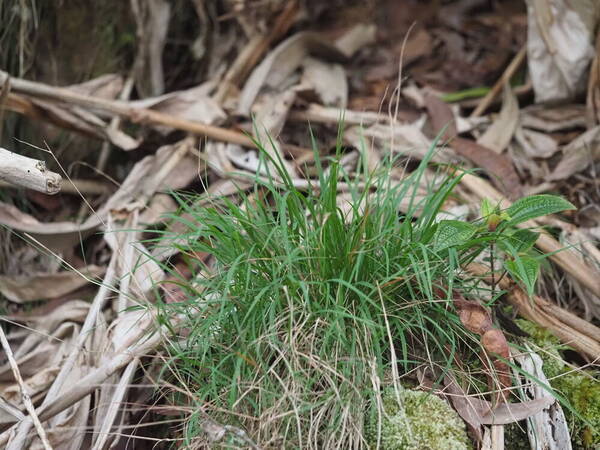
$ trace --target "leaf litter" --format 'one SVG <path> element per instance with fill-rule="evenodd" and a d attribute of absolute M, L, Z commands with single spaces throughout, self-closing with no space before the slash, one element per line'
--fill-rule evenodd
<path fill-rule="evenodd" d="M 400 179 L 423 159 L 439 131 L 445 130 L 433 163 L 482 169 L 463 177 L 457 198 L 447 200 L 446 210 L 467 206 L 467 217 L 475 218 L 473 202 L 486 198 L 507 208 L 525 192 L 560 192 L 579 207 L 536 242 L 559 272 L 560 282 L 543 279 L 542 294 L 530 297 L 512 281 L 502 280 L 508 302 L 521 315 L 547 328 L 591 364 L 600 352 L 600 292 L 597 207 L 600 197 L 596 181 L 598 132 L 597 69 L 594 57 L 594 2 L 528 1 L 525 9 L 515 1 L 502 6 L 462 0 L 440 6 L 381 1 L 379 14 L 357 5 L 330 6 L 313 2 L 274 2 L 261 12 L 250 2 L 219 2 L 219 9 L 196 0 L 175 5 L 158 1 L 130 3 L 135 44 L 121 73 L 129 73 L 134 87 L 130 101 L 125 78 L 108 69 L 92 79 L 52 78 L 44 67 L 32 67 L 35 78 L 5 68 L 0 110 L 19 114 L 44 142 L 44 132 L 69 137 L 43 158 L 70 179 L 76 174 L 98 182 L 108 178 L 118 186 L 111 195 L 85 194 L 85 199 L 58 193 L 58 201 L 45 209 L 43 196 L 31 204 L 18 200 L 19 191 L 7 191 L 0 206 L 4 258 L 17 258 L 0 277 L 7 341 L 37 412 L 30 414 L 10 365 L 3 358 L 0 373 L 2 444 L 8 448 L 109 448 L 129 437 L 145 442 L 145 431 L 129 431 L 135 416 L 136 385 L 154 384 L 157 376 L 148 369 L 170 339 L 180 339 L 190 330 L 171 330 L 149 304 L 181 302 L 194 272 L 210 266 L 210 254 L 191 256 L 160 247 L 159 235 L 180 229 L 182 222 L 168 220 L 178 209 L 172 190 L 196 191 L 200 203 L 211 207 L 215 193 L 234 200 L 258 178 L 277 173 L 259 160 L 255 141 L 263 143 L 273 161 L 284 165 L 294 185 L 306 190 L 318 188 L 312 144 L 305 124 L 310 123 L 317 148 L 325 160 L 335 145 L 339 119 L 347 123 L 340 136 L 347 152 L 343 160 L 349 174 L 363 157 L 372 171 L 389 152 L 404 157 Z M 440 395 L 446 396 L 481 443 L 486 428 L 530 418 L 530 439 L 541 436 L 558 449 L 569 439 L 559 404 L 532 383 L 519 387 L 530 391 L 529 400 L 508 402 L 514 383 L 508 365 L 517 363 L 545 379 L 534 352 L 515 355 L 513 337 L 496 324 L 495 313 L 478 302 L 456 297 L 453 302 L 464 327 L 480 337 L 489 394 L 469 394 L 446 373 Z M 242 429 L 204 417 L 205 432 L 217 441 L 230 435 L 251 447 L 260 447 Z M 16 140 L 19 130 L 12 127 L 3 145 L 20 152 L 36 152 Z M 172 52 L 191 66 L 199 61 L 207 68 L 196 71 L 165 63 Z M 350 213 L 352 195 L 340 181 L 337 204 Z M 41 271 L 38 266 L 44 253 L 60 263 Z M 32 246 L 38 255 L 32 259 L 10 249 Z M 466 269 L 473 275 L 490 273 L 485 263 Z M 109 164 L 99 162 L 99 145 L 104 145 Z M 176 278 L 167 270 L 166 263 L 181 267 Z M 358 207 L 364 214 L 370 201 L 367 195 Z M 403 77 L 400 91 L 395 90 L 400 65 Z M 573 246 L 563 249 L 556 235 Z M 178 19 L 189 26 L 174 29 Z"/>

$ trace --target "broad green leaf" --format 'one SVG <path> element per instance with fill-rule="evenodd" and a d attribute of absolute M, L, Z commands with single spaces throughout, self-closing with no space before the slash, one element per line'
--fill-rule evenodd
<path fill-rule="evenodd" d="M 450 247 L 464 244 L 474 235 L 477 229 L 476 226 L 466 222 L 455 220 L 443 220 L 439 222 L 434 238 L 434 251 L 440 251 Z"/>
<path fill-rule="evenodd" d="M 492 205 L 488 198 L 483 198 L 481 203 L 480 212 L 482 218 L 485 218 L 494 213 L 496 208 Z"/>
<path fill-rule="evenodd" d="M 521 282 L 525 287 L 529 296 L 533 295 L 535 286 L 540 270 L 540 263 L 534 258 L 527 256 L 521 256 L 511 260 L 505 261 L 504 265 L 513 278 Z"/>
<path fill-rule="evenodd" d="M 541 195 L 535 195 L 523 198 L 518 200 L 507 209 L 510 219 L 507 224 L 513 226 L 535 218 L 567 210 L 575 209 L 575 206 L 566 200 L 557 196 L 543 194 Z"/>
<path fill-rule="evenodd" d="M 525 252 L 532 248 L 541 233 L 535 232 L 525 229 L 520 229 L 510 235 L 503 235 L 501 239 L 498 242 L 499 247 L 503 250 L 515 254 Z"/>

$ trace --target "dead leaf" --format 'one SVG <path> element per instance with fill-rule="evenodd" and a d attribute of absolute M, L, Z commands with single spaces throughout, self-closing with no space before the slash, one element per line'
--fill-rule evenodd
<path fill-rule="evenodd" d="M 548 180 L 563 180 L 580 171 L 583 170 L 600 157 L 600 125 L 580 135 L 569 144 L 563 148 L 562 152 L 564 156 L 551 174 L 549 175 Z"/>
<path fill-rule="evenodd" d="M 83 224 L 79 224 L 72 222 L 63 222 L 43 223 L 31 216 L 22 212 L 15 207 L 2 202 L 0 202 L 0 223 L 1 223 L 16 231 L 30 235 L 41 244 L 54 251 L 62 253 L 71 248 L 79 242 L 94 233 L 99 227 L 101 222 L 97 216 L 93 216 Z"/>
<path fill-rule="evenodd" d="M 344 54 L 347 58 L 351 58 L 357 51 L 367 45 L 374 43 L 376 38 L 376 25 L 372 24 L 359 23 L 347 31 L 335 41 L 335 47 Z"/>
<path fill-rule="evenodd" d="M 478 167 L 485 169 L 492 177 L 493 182 L 502 190 L 508 194 L 510 198 L 516 198 L 520 196 L 522 192 L 521 183 L 513 165 L 509 158 L 505 155 L 500 155 L 486 147 L 480 145 L 473 141 L 464 138 L 456 137 L 457 132 L 453 114 L 449 106 L 435 95 L 427 94 L 425 97 L 426 106 L 432 121 L 433 132 L 437 135 L 440 131 L 446 127 L 445 133 L 442 137 L 442 142 L 450 140 L 450 146 L 461 156 L 471 161 Z"/>
<path fill-rule="evenodd" d="M 275 89 L 280 88 L 293 72 L 297 70 L 308 55 L 323 56 L 325 60 L 332 62 L 342 62 L 346 60 L 346 56 L 336 47 L 326 41 L 319 35 L 313 32 L 300 32 L 286 39 L 267 55 L 263 61 L 256 67 L 246 82 L 241 92 L 237 109 L 237 113 L 244 116 L 248 116 L 252 106 L 261 89 L 265 86 Z"/>
<path fill-rule="evenodd" d="M 515 139 L 519 144 L 528 158 L 549 158 L 557 152 L 559 148 L 557 142 L 550 136 L 548 134 L 539 132 L 518 126 L 515 133 Z"/>
<path fill-rule="evenodd" d="M 477 334 L 482 335 L 492 328 L 493 324 L 489 312 L 482 306 L 472 301 L 460 300 L 454 300 L 455 305 L 459 311 L 459 317 L 462 323 L 468 330 Z"/>
<path fill-rule="evenodd" d="M 580 0 L 576 2 L 565 0 L 527 0 L 528 24 L 528 63 L 537 102 L 568 99 L 585 91 L 587 70 L 594 55 L 593 34 L 595 25 L 594 19 L 598 11 L 598 4 L 593 0 Z"/>
<path fill-rule="evenodd" d="M 491 149 L 497 153 L 501 153 L 505 150 L 512 139 L 518 124 L 519 116 L 519 107 L 517 99 L 509 85 L 505 84 L 503 92 L 503 101 L 501 110 L 498 116 L 477 141 L 478 144 Z"/>
<path fill-rule="evenodd" d="M 0 292 L 8 299 L 17 303 L 23 303 L 60 297 L 82 287 L 88 283 L 104 274 L 105 268 L 92 265 L 76 270 L 70 270 L 53 274 L 41 273 L 15 277 L 5 276 L 0 276 Z"/>
<path fill-rule="evenodd" d="M 481 418 L 482 423 L 488 425 L 503 425 L 520 421 L 532 416 L 553 404 L 556 400 L 551 397 L 544 397 L 538 399 L 516 403 L 501 403 L 497 405 L 497 407 L 484 414 Z"/>
<path fill-rule="evenodd" d="M 218 103 L 208 95 L 214 86 L 214 84 L 209 82 L 186 90 L 171 92 L 158 97 L 152 97 L 130 102 L 131 107 L 142 109 L 147 108 L 182 119 L 200 122 L 207 124 L 217 124 L 222 123 L 227 116 Z M 173 131 L 169 127 L 154 127 L 164 134 Z"/>
<path fill-rule="evenodd" d="M 555 106 L 547 105 L 535 105 L 529 106 L 521 110 L 520 115 L 520 122 L 523 127 L 543 131 L 549 133 L 577 128 L 586 129 L 585 112 L 585 106 L 577 104 Z"/>
<path fill-rule="evenodd" d="M 310 57 L 304 60 L 302 64 L 303 68 L 303 72 L 300 85 L 307 86 L 315 93 L 321 104 L 345 109 L 348 101 L 348 87 L 345 70 L 340 64 L 324 62 Z"/>

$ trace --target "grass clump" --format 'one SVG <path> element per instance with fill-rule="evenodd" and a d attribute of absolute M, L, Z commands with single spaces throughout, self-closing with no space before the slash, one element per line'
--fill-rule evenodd
<path fill-rule="evenodd" d="M 251 192 L 239 192 L 239 201 L 221 198 L 211 199 L 208 206 L 198 207 L 197 197 L 180 197 L 182 215 L 178 216 L 189 232 L 176 236 L 178 249 L 193 262 L 199 253 L 211 254 L 212 264 L 184 285 L 190 300 L 165 306 L 165 317 L 184 317 L 187 338 L 173 345 L 170 369 L 196 406 L 184 432 L 188 443 L 199 446 L 210 441 L 202 426 L 204 414 L 232 429 L 239 430 L 263 447 L 292 448 L 367 447 L 368 410 L 381 401 L 380 380 L 385 373 L 404 374 L 420 365 L 427 365 L 437 377 L 454 367 L 454 361 L 479 358 L 479 339 L 462 326 L 452 301 L 452 290 L 460 290 L 467 299 L 478 293 L 462 281 L 460 268 L 477 256 L 490 242 L 498 242 L 500 232 L 505 232 L 504 222 L 532 216 L 518 207 L 496 219 L 492 228 L 487 221 L 474 224 L 435 220 L 461 176 L 442 172 L 425 177 L 433 149 L 414 172 L 401 179 L 393 179 L 393 161 L 388 161 L 375 173 L 346 174 L 334 156 L 325 169 L 316 159 L 319 178 L 307 187 L 292 181 L 279 161 L 269 161 Z M 234 433 L 220 438 L 221 445 L 244 445 Z M 337 194 L 342 188 L 352 200 L 341 206 Z M 515 249 L 515 273 L 524 272 Z M 384 448 L 414 448 L 400 444 Z M 405 394 L 409 405 L 415 394 Z M 425 187 L 426 195 L 417 195 Z M 268 173 L 275 166 L 277 173 Z"/>

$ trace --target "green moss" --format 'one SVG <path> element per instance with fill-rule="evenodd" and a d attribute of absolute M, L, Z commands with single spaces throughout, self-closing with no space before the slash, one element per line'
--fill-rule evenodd
<path fill-rule="evenodd" d="M 466 432 L 464 423 L 453 409 L 442 399 L 426 392 L 404 389 L 400 390 L 400 405 L 398 402 L 394 389 L 390 388 L 383 392 L 382 399 L 384 413 L 381 418 L 381 427 L 380 448 L 386 450 L 406 450 L 439 449 L 461 450 L 471 448 Z M 377 444 L 378 418 L 378 411 L 374 407 L 370 414 L 366 435 L 371 448 L 376 448 Z"/>
<path fill-rule="evenodd" d="M 524 320 L 517 320 L 518 325 L 531 336 L 531 341 L 544 350 L 538 352 L 543 362 L 543 369 L 553 389 L 559 392 L 567 401 L 570 407 L 565 407 L 564 412 L 569 425 L 573 446 L 577 449 L 600 449 L 600 383 L 597 371 L 589 370 L 575 371 L 568 367 L 562 357 L 561 350 L 565 348 L 560 344 L 559 340 L 547 330 L 531 322 Z"/>
<path fill-rule="evenodd" d="M 531 336 L 530 340 L 542 350 L 537 351 L 543 362 L 543 369 L 546 376 L 550 381 L 564 372 L 566 365 L 564 361 L 560 350 L 565 348 L 561 343 L 557 337 L 553 335 L 550 331 L 530 321 L 521 319 L 515 321 L 520 328 Z"/>
<path fill-rule="evenodd" d="M 570 404 L 585 421 L 578 418 L 565 408 L 565 413 L 570 426 L 574 448 L 585 448 L 600 449 L 600 381 L 592 376 L 598 374 L 590 371 L 575 372 L 571 371 L 551 382 L 553 388 L 559 391 L 567 399 Z"/>

